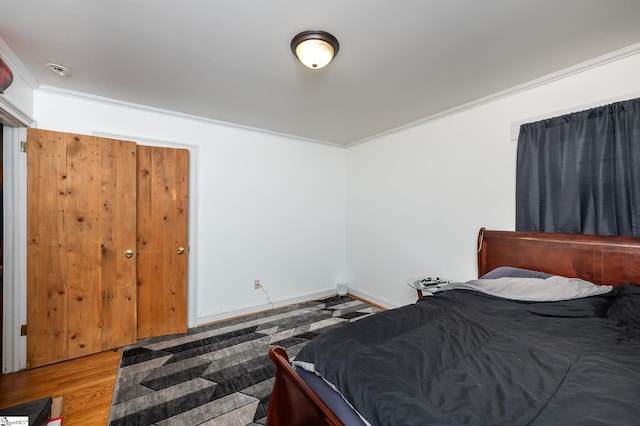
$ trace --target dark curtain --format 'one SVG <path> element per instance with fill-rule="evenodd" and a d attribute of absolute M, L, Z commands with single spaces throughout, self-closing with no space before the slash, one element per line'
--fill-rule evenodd
<path fill-rule="evenodd" d="M 627 235 L 640 236 L 640 98 L 527 124 L 521 126 L 518 141 L 516 183 L 516 231 L 556 232 L 607 235 Z"/>

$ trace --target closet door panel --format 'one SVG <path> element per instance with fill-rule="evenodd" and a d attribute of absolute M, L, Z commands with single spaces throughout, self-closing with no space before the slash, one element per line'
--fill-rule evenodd
<path fill-rule="evenodd" d="M 183 149 L 164 148 L 145 146 L 138 146 L 138 290 L 138 337 L 143 338 L 161 335 L 186 332 L 187 326 L 187 268 L 188 248 L 187 233 L 188 211 L 188 151 Z"/>
<path fill-rule="evenodd" d="M 101 351 L 102 326 L 101 309 L 102 272 L 101 263 L 101 211 L 100 204 L 101 166 L 100 150 L 95 139 L 87 136 L 67 135 L 67 142 L 67 231 L 66 236 L 68 304 L 69 359 Z"/>
<path fill-rule="evenodd" d="M 27 323 L 27 366 L 30 368 L 67 359 L 68 355 L 66 261 L 64 216 L 66 207 L 66 141 L 60 135 L 37 131 L 30 129 L 28 134 L 27 153 Z"/>
<path fill-rule="evenodd" d="M 28 223 L 30 247 L 28 254 L 28 329 L 28 365 L 33 367 L 98 352 L 136 342 L 136 147 L 135 143 L 81 135 L 29 129 L 28 154 L 28 191 L 32 199 L 28 201 Z M 59 182 L 54 192 L 53 172 L 42 171 L 42 160 L 52 156 L 59 158 L 56 167 Z M 42 286 L 41 271 L 47 271 L 47 286 Z M 47 204 L 55 192 L 58 200 L 52 205 Z M 52 226 L 54 209 L 59 227 Z M 44 339 L 50 340 L 45 354 L 43 347 Z M 50 350 L 50 345 L 59 348 L 58 352 Z M 132 256 L 124 256 L 128 249 Z M 52 278 L 59 277 L 59 282 Z"/>
<path fill-rule="evenodd" d="M 128 258 L 124 255 L 127 250 L 135 251 L 135 202 L 136 148 L 135 143 L 85 136 L 73 135 L 68 142 L 67 149 L 68 192 L 67 201 L 69 226 L 67 236 L 67 252 L 69 303 L 68 330 L 69 334 L 69 359 L 135 342 L 135 254 Z"/>
<path fill-rule="evenodd" d="M 136 250 L 136 161 L 137 147 L 134 143 L 123 141 L 114 141 L 102 157 L 103 165 L 102 169 L 111 171 L 110 176 L 103 176 L 102 190 L 103 194 L 102 212 L 106 220 L 102 220 L 102 272 L 103 276 L 102 297 L 103 349 L 118 347 L 137 341 L 136 282 L 137 261 Z M 132 253 L 129 258 L 127 252 Z M 107 285 L 112 282 L 116 285 Z"/>

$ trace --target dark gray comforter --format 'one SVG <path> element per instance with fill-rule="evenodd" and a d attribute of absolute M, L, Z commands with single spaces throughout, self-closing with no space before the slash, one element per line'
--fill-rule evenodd
<path fill-rule="evenodd" d="M 375 425 L 430 425 L 441 424 L 540 425 L 575 424 L 640 425 L 640 286 L 625 285 L 606 295 L 560 302 L 520 302 L 507 300 L 468 290 L 447 291 L 423 298 L 415 304 L 377 314 L 318 336 L 300 351 L 295 360 L 314 364 L 317 371 L 343 394 L 366 420 Z"/>

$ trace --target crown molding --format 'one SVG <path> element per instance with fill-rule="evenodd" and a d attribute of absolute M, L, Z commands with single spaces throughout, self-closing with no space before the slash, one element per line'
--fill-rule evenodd
<path fill-rule="evenodd" d="M 627 47 L 598 57 L 564 69 L 530 81 L 478 99 L 429 116 L 378 134 L 352 142 L 346 145 L 347 148 L 385 136 L 391 135 L 406 130 L 483 105 L 510 96 L 584 72 L 640 53 L 640 42 Z"/>
<path fill-rule="evenodd" d="M 34 119 L 7 100 L 3 95 L 0 95 L 0 123 L 8 125 L 12 127 L 32 127 L 35 123 Z"/>
<path fill-rule="evenodd" d="M 10 68 L 14 75 L 18 75 L 33 91 L 41 84 L 33 76 L 22 62 L 1 37 L 0 39 L 0 55 Z"/>
<path fill-rule="evenodd" d="M 33 77 L 2 39 L 0 37 L 0 53 L 8 64 L 20 74 L 31 87 L 44 93 L 48 93 L 74 97 L 115 106 L 121 106 L 147 112 L 151 112 L 213 124 L 256 132 L 269 135 L 343 148 L 347 148 L 416 127 L 443 118 L 510 96 L 584 72 L 633 55 L 640 53 L 640 43 L 635 44 L 527 82 L 423 118 L 389 130 L 346 144 L 341 144 L 283 133 L 184 113 L 114 99 L 96 95 L 63 89 L 52 86 L 40 85 L 37 80 Z"/>
<path fill-rule="evenodd" d="M 40 85 L 36 91 L 44 93 L 69 97 L 100 103 L 111 106 L 123 107 L 138 110 L 144 112 L 149 112 L 167 115 L 173 117 L 180 118 L 244 130 L 290 139 L 337 147 L 345 149 L 345 145 L 309 138 L 243 125 L 185 113 L 129 102 L 92 94 L 65 89 L 47 85 Z"/>

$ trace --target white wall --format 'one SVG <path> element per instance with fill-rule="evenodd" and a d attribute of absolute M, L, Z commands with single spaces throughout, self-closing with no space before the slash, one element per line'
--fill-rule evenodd
<path fill-rule="evenodd" d="M 272 302 L 278 305 L 312 298 L 335 292 L 336 281 L 345 277 L 346 152 L 344 148 L 293 139 L 286 137 L 117 103 L 77 96 L 44 88 L 35 91 L 35 118 L 39 128 L 68 132 L 117 135 L 134 140 L 146 140 L 187 144 L 197 149 L 197 192 L 191 195 L 196 198 L 197 220 L 197 248 L 192 240 L 190 256 L 195 256 L 195 270 L 191 272 L 190 294 L 191 298 L 190 317 L 197 324 L 270 307 L 265 292 L 254 289 L 253 282 L 259 278 Z"/>
<path fill-rule="evenodd" d="M 464 281 L 475 278 L 477 273 L 475 246 L 479 228 L 510 230 L 515 229 L 515 169 L 517 142 L 510 139 L 510 127 L 513 122 L 568 109 L 580 109 L 585 105 L 599 102 L 606 103 L 613 98 L 640 96 L 640 53 L 604 65 L 514 94 L 398 132 L 349 147 L 347 163 L 347 260 L 349 285 L 358 294 L 373 297 L 385 304 L 398 306 L 416 301 L 416 293 L 405 284 L 410 277 L 429 275 Z"/>

